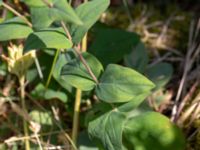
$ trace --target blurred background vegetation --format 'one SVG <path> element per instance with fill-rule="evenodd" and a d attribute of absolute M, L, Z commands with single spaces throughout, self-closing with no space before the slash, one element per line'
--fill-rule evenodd
<path fill-rule="evenodd" d="M 111 27 L 124 29 L 130 32 L 135 32 L 141 36 L 141 38 L 145 45 L 147 53 L 150 58 L 149 67 L 151 67 L 162 62 L 170 64 L 174 70 L 169 80 L 168 84 L 161 89 L 152 94 L 149 100 L 153 99 L 154 100 L 151 104 L 154 109 L 166 115 L 171 118 L 171 112 L 173 108 L 175 99 L 180 99 L 179 103 L 184 104 L 179 120 L 177 122 L 182 128 L 188 140 L 188 150 L 200 150 L 200 105 L 199 101 L 200 97 L 200 59 L 199 55 L 200 31 L 200 0 L 116 0 L 112 0 L 110 8 L 102 15 L 100 22 L 105 24 Z M 62 100 L 65 101 L 65 97 L 60 100 L 59 102 L 55 97 L 52 101 L 42 101 L 39 96 L 37 101 L 29 101 L 29 108 L 32 110 L 30 115 L 36 120 L 42 124 L 43 124 L 44 131 L 53 130 L 51 131 L 60 130 L 59 126 L 51 126 L 53 121 L 57 125 L 57 120 L 51 120 L 50 111 L 56 111 L 52 113 L 56 116 L 57 111 L 62 112 L 59 113 L 62 124 L 67 124 L 68 128 L 71 129 L 72 108 L 69 107 L 71 100 L 68 105 L 63 105 Z M 18 134 L 19 134 L 16 124 L 19 123 L 19 117 L 16 117 L 15 110 L 13 111 L 7 103 L 0 103 L 0 140 L 2 143 Z M 11 81 L 11 76 L 7 74 L 5 64 L 0 60 L 0 78 L 1 94 L 13 93 L 10 95 L 15 95 L 18 87 L 13 79 Z M 26 5 L 18 0 L 3 0 L 7 3 L 21 13 L 28 16 L 30 11 Z M 14 15 L 5 9 L 1 8 L 0 11 L 0 22 L 13 17 Z M 33 99 L 36 88 L 33 92 L 34 85 L 27 86 L 27 90 L 33 94 L 27 93 L 28 99 Z M 64 136 L 63 132 L 55 132 L 56 136 L 59 140 L 59 142 L 67 144 L 63 137 Z M 51 63 L 52 59 L 52 55 L 48 55 L 40 61 L 43 63 Z M 4 53 L 3 49 L 9 44 L 6 42 L 0 42 L 0 53 Z M 34 77 L 34 70 L 31 71 L 28 76 L 31 81 Z M 78 5 L 81 0 L 74 0 L 74 5 Z M 11 147 L 20 147 L 19 145 L 11 143 Z M 93 40 L 92 32 L 89 36 L 89 41 Z M 162 71 L 166 69 L 158 66 L 158 70 Z M 84 100 L 83 106 L 87 105 L 88 101 Z M 51 138 L 55 140 L 52 135 L 44 138 Z M 52 87 L 57 84 L 56 82 L 52 82 Z M 85 106 L 81 109 L 84 113 Z M 180 85 L 184 79 L 184 85 Z M 178 91 L 182 91 L 179 96 Z M 43 120 L 37 120 L 39 118 L 43 118 Z M 192 48 L 193 52 L 189 55 Z M 185 66 L 189 64 L 189 68 Z M 39 107 L 41 111 L 37 111 Z M 3 150 L 3 143 L 1 149 Z"/>

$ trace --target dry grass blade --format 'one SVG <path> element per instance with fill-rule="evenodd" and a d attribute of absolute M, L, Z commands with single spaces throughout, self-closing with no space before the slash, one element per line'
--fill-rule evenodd
<path fill-rule="evenodd" d="M 190 28 L 189 41 L 187 54 L 186 54 L 184 70 L 179 86 L 177 94 L 175 100 L 175 104 L 172 109 L 172 113 L 171 120 L 175 122 L 177 121 L 178 115 L 178 111 L 179 103 L 181 96 L 181 95 L 185 95 L 184 91 L 186 91 L 186 87 L 185 83 L 187 79 L 189 71 L 190 71 L 196 59 L 196 58 L 200 52 L 200 45 L 197 44 L 195 40 L 197 39 L 193 39 L 194 35 L 193 31 L 194 29 L 194 21 L 192 21 Z M 197 33 L 199 30 L 199 28 L 197 28 L 196 31 Z"/>
<path fill-rule="evenodd" d="M 194 93 L 199 83 L 197 80 L 193 85 L 189 92 L 188 93 L 182 101 L 179 107 L 177 112 L 177 116 L 180 116 L 180 114 L 182 111 L 187 102 L 189 101 L 191 97 Z"/>
<path fill-rule="evenodd" d="M 193 101 L 193 102 L 183 113 L 177 121 L 178 125 L 183 126 L 186 121 L 189 120 L 190 120 L 190 125 L 194 120 L 195 119 L 196 119 L 200 112 L 199 101 L 200 103 L 200 92 L 199 92 Z M 192 116 L 191 118 L 189 117 Z"/>

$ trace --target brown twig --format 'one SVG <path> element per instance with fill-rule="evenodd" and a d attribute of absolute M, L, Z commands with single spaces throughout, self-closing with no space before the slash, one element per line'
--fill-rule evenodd
<path fill-rule="evenodd" d="M 78 47 L 74 47 L 76 48 L 74 49 L 77 54 L 79 57 L 81 62 L 82 62 L 89 74 L 92 78 L 97 84 L 99 83 L 98 79 L 96 77 L 90 67 L 87 63 L 83 56 L 82 55 Z M 72 38 L 69 32 L 69 31 L 64 23 L 65 22 L 61 22 L 63 28 L 67 36 L 71 41 L 72 39 Z"/>
<path fill-rule="evenodd" d="M 69 31 L 66 26 L 64 22 L 62 21 L 61 20 L 61 25 L 65 32 L 70 41 L 72 41 L 72 38 L 69 32 Z"/>
<path fill-rule="evenodd" d="M 75 47 L 75 51 L 78 55 L 81 61 L 85 67 L 92 78 L 98 85 L 99 82 L 98 80 L 92 71 L 90 67 L 87 63 L 86 61 L 79 50 L 76 48 Z"/>
<path fill-rule="evenodd" d="M 7 4 L 3 2 L 2 1 L 2 5 L 7 9 L 17 16 L 21 18 L 21 19 L 25 21 L 26 24 L 30 27 L 32 27 L 31 21 L 30 23 L 29 20 L 18 12 L 10 6 Z"/>

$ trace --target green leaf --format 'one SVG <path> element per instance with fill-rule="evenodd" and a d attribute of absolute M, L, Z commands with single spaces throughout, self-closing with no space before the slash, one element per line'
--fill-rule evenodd
<path fill-rule="evenodd" d="M 98 97 L 102 100 L 109 103 L 113 103 L 126 102 L 131 100 L 137 96 L 147 93 L 154 87 L 154 84 L 144 76 L 137 72 L 132 69 L 113 64 L 109 64 L 111 65 L 108 65 L 105 71 L 100 79 L 100 83 L 97 85 L 96 90 L 95 90 Z"/>
<path fill-rule="evenodd" d="M 61 74 L 62 74 L 62 78 L 70 83 L 71 85 L 84 91 L 88 91 L 93 89 L 94 88 L 96 84 L 95 82 L 88 72 L 86 68 L 80 60 L 80 58 L 76 58 L 66 64 L 63 68 Z M 85 59 L 87 63 L 90 67 L 92 71 L 96 77 L 97 78 L 98 78 L 103 70 L 103 68 L 100 62 L 92 55 L 88 53 L 84 53 L 82 54 Z"/>
<path fill-rule="evenodd" d="M 99 150 L 97 146 L 96 148 L 96 146 L 90 139 L 87 132 L 85 131 L 81 131 L 83 132 L 79 133 L 78 142 L 77 141 L 78 149 L 81 150 Z"/>
<path fill-rule="evenodd" d="M 56 0 L 53 5 L 53 8 L 50 9 L 50 13 L 49 13 L 52 19 L 56 20 L 57 21 L 63 21 L 73 23 L 77 25 L 82 25 L 83 23 L 77 15 L 73 8 L 71 6 L 66 0 Z"/>
<path fill-rule="evenodd" d="M 116 63 L 123 59 L 123 58 L 125 55 L 130 53 L 134 47 L 138 44 L 139 40 L 139 36 L 134 33 L 132 33 L 122 30 L 118 29 L 114 29 L 106 28 L 105 29 L 101 29 L 100 32 L 96 33 L 95 32 L 96 36 L 94 41 L 89 49 L 89 53 L 90 52 L 100 60 L 103 64 L 105 66 L 111 63 Z"/>
<path fill-rule="evenodd" d="M 67 95 L 65 93 L 60 91 L 56 91 L 52 89 L 47 89 L 43 86 L 45 85 L 40 84 L 39 83 L 36 87 L 31 93 L 32 96 L 38 99 L 44 99 L 48 100 L 55 99 L 55 98 L 60 100 L 65 103 L 66 101 L 67 103 Z"/>
<path fill-rule="evenodd" d="M 135 97 L 131 100 L 128 102 L 126 102 L 126 103 L 119 106 L 118 109 L 120 112 L 128 112 L 132 111 L 138 107 L 145 99 L 149 94 L 150 96 L 150 92 L 145 92 L 147 93 L 144 93 Z"/>
<path fill-rule="evenodd" d="M 114 108 L 114 109 L 99 117 L 89 123 L 88 130 L 89 135 L 92 139 L 97 144 L 100 149 L 107 150 L 133 150 L 131 149 L 138 150 L 171 150 L 169 149 L 178 150 L 183 150 L 185 147 L 185 140 L 183 135 L 180 129 L 172 123 L 170 121 L 168 118 L 158 113 L 152 111 L 142 106 L 136 109 L 130 111 L 126 111 L 122 113 L 118 108 Z"/>
<path fill-rule="evenodd" d="M 172 76 L 173 72 L 173 68 L 171 64 L 165 63 L 160 63 L 155 65 L 151 67 L 150 67 L 146 70 L 146 74 L 148 78 L 152 80 L 155 84 L 156 85 L 156 89 L 158 89 L 164 86 L 168 83 Z"/>
<path fill-rule="evenodd" d="M 26 41 L 24 50 L 41 49 L 49 48 L 60 49 L 68 49 L 72 47 L 72 44 L 70 40 L 68 39 L 67 38 L 64 32 L 61 28 L 54 28 L 50 29 L 47 29 L 38 31 L 31 34 L 29 36 Z"/>
<path fill-rule="evenodd" d="M 134 69 L 141 73 L 143 73 L 146 68 L 147 65 L 149 60 L 148 55 L 146 51 L 144 43 L 140 42 L 139 43 L 136 47 L 136 48 L 133 49 L 132 52 L 124 57 L 124 62 L 126 66 Z"/>
<path fill-rule="evenodd" d="M 19 1 L 23 2 L 30 7 L 39 7 L 46 6 L 46 4 L 42 1 L 44 0 L 21 0 Z M 46 0 L 51 3 L 52 3 L 53 0 Z"/>
<path fill-rule="evenodd" d="M 55 91 L 50 89 L 46 91 L 44 95 L 45 99 L 52 99 L 57 98 L 61 100 L 61 101 L 65 103 L 66 101 L 67 103 L 67 95 L 66 97 L 65 93 L 57 91 Z"/>
<path fill-rule="evenodd" d="M 52 125 L 53 124 L 52 119 L 50 113 L 45 111 L 46 112 L 43 112 L 38 110 L 34 110 L 32 111 L 31 111 L 29 115 L 30 115 L 33 120 L 38 123 L 44 125 Z"/>
<path fill-rule="evenodd" d="M 0 41 L 4 41 L 16 39 L 21 39 L 25 38 L 32 32 L 33 32 L 31 28 L 28 26 L 27 25 L 23 20 L 17 17 L 18 18 L 14 18 L 6 21 L 0 24 Z"/>
<path fill-rule="evenodd" d="M 140 106 L 140 105 L 149 94 L 150 93 L 146 93 L 142 95 L 140 95 L 136 97 L 130 101 L 125 103 L 118 103 L 114 104 L 114 103 L 111 105 L 107 103 L 103 102 L 102 101 L 94 105 L 93 106 L 88 112 L 85 118 L 85 126 L 88 126 L 88 122 L 89 122 L 97 118 L 113 109 L 113 107 L 117 107 L 117 108 L 120 112 L 127 113 L 129 117 L 129 113 L 132 114 L 135 109 L 139 106 Z"/>
<path fill-rule="evenodd" d="M 140 115 L 136 116 L 127 121 L 125 125 L 124 124 L 123 139 L 124 143 L 127 148 L 127 149 L 142 150 L 171 150 L 169 149 L 178 150 L 184 150 L 185 148 L 185 140 L 182 133 L 179 128 L 172 124 L 168 118 L 158 113 L 154 112 L 147 112 Z"/>
<path fill-rule="evenodd" d="M 38 30 L 39 29 L 46 28 L 50 26 L 54 21 L 62 21 L 74 23 L 80 25 L 82 25 L 82 23 L 80 19 L 78 17 L 73 9 L 68 3 L 66 0 L 58 0 L 53 4 L 53 8 L 50 8 L 46 6 L 38 7 L 31 7 L 31 18 L 33 23 L 33 27 Z"/>
<path fill-rule="evenodd" d="M 52 24 L 54 20 L 49 16 L 49 11 L 51 9 L 45 6 L 43 7 L 32 7 L 30 8 L 31 12 L 31 19 L 33 24 L 33 28 L 35 28 L 37 30 L 49 27 Z"/>
<path fill-rule="evenodd" d="M 114 108 L 109 104 L 101 101 L 97 103 L 92 106 L 92 107 L 87 113 L 85 117 L 85 121 L 84 123 L 87 128 L 89 123 L 90 122 L 96 119 L 106 113 L 112 110 Z"/>
<path fill-rule="evenodd" d="M 123 150 L 122 140 L 122 136 L 123 128 L 126 118 L 126 116 L 122 113 L 118 112 L 117 108 L 116 110 L 111 111 L 89 123 L 88 132 L 91 138 L 93 138 L 99 145 L 101 147 L 106 150 Z"/>
<path fill-rule="evenodd" d="M 94 0 L 92 1 L 86 2 L 77 7 L 75 11 L 76 13 L 82 21 L 83 23 L 84 24 L 80 26 L 73 24 L 70 29 L 70 30 L 73 40 L 74 43 L 76 44 L 80 42 L 86 33 L 92 26 L 100 17 L 103 12 L 107 9 L 110 3 L 110 0 Z"/>
<path fill-rule="evenodd" d="M 68 91 L 71 91 L 72 89 L 71 84 L 70 86 L 68 80 L 65 80 L 60 74 L 62 70 L 62 68 L 66 63 L 67 65 L 68 61 L 65 54 L 64 53 L 60 53 L 60 54 L 54 69 L 53 74 L 54 79 L 65 89 Z"/>

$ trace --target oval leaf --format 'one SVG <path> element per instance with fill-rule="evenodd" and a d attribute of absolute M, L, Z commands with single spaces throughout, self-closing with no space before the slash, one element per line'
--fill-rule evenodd
<path fill-rule="evenodd" d="M 55 29 L 51 29 L 41 30 L 33 33 L 29 35 L 29 36 L 26 41 L 24 50 L 41 49 L 49 48 L 60 49 L 68 49 L 72 47 L 72 43 L 67 38 L 64 32 L 61 28 L 57 28 Z"/>
<path fill-rule="evenodd" d="M 145 93 L 144 93 L 135 97 L 131 100 L 130 101 L 125 103 L 126 104 L 123 103 L 122 105 L 120 102 L 120 106 L 118 108 L 119 111 L 122 112 L 128 112 L 132 111 L 138 107 L 145 99 L 149 94 L 150 96 L 150 91 L 149 93 L 147 92 Z"/>
<path fill-rule="evenodd" d="M 46 6 L 46 4 L 42 1 L 44 0 L 19 0 L 23 2 L 27 5 L 31 7 L 39 7 Z M 48 1 L 50 3 L 52 3 L 53 0 L 45 0 Z"/>
<path fill-rule="evenodd" d="M 97 146 L 93 143 L 92 142 L 88 135 L 89 134 L 85 131 L 83 131 L 79 133 L 78 139 L 77 143 L 78 147 L 79 150 L 99 150 Z"/>
<path fill-rule="evenodd" d="M 78 57 L 65 65 L 62 70 L 61 75 L 62 73 L 62 78 L 71 84 L 71 85 L 84 91 L 88 91 L 93 89 L 96 84 L 92 77 L 89 74 L 87 70 L 83 64 Z M 96 77 L 97 78 L 98 78 L 103 70 L 103 68 L 100 62 L 92 55 L 88 53 L 82 53 L 83 56 L 87 62 L 87 63 L 90 67 L 92 71 Z"/>
<path fill-rule="evenodd" d="M 128 68 L 113 64 L 110 64 L 106 69 L 101 78 L 99 83 L 96 88 L 96 93 L 99 98 L 104 101 L 110 103 L 126 102 L 131 100 L 135 97 L 150 91 L 154 86 L 154 84 L 149 80 L 145 77 L 139 73 L 129 68 Z"/>
<path fill-rule="evenodd" d="M 49 15 L 50 8 L 49 8 L 45 6 L 43 7 L 32 7 L 30 8 L 31 12 L 31 18 L 34 29 L 39 30 L 39 29 L 43 29 L 49 27 L 53 22 L 54 21 Z"/>
<path fill-rule="evenodd" d="M 132 118 L 126 122 L 123 133 L 124 143 L 126 145 L 127 149 L 142 150 L 171 150 L 169 149 L 178 150 L 184 150 L 185 148 L 185 140 L 183 135 L 179 128 L 172 124 L 168 118 L 158 113 L 154 112 L 147 112 Z"/>
<path fill-rule="evenodd" d="M 136 47 L 137 48 L 134 48 L 130 54 L 125 56 L 124 58 L 124 62 L 126 66 L 134 69 L 141 73 L 143 73 L 147 66 L 149 60 L 148 56 L 144 43 L 140 42 L 139 43 Z"/>
<path fill-rule="evenodd" d="M 81 25 L 83 24 L 81 20 L 79 18 L 74 10 L 71 6 L 66 0 L 56 0 L 53 5 L 53 8 L 51 8 L 49 13 L 51 17 L 52 18 L 57 21 L 63 21 L 73 23 L 77 25 Z"/>
<path fill-rule="evenodd" d="M 170 80 L 173 73 L 173 68 L 171 64 L 165 63 L 160 63 L 155 65 L 151 67 L 150 67 L 146 70 L 146 74 L 148 78 L 152 80 L 156 85 L 156 89 L 158 89 L 166 85 L 169 81 Z"/>
<path fill-rule="evenodd" d="M 29 34 L 33 32 L 33 30 L 28 26 L 27 25 L 23 20 L 17 17 L 18 18 L 11 19 L 4 22 L 0 24 L 0 41 L 5 41 L 9 40 L 18 39 L 26 38 Z"/>
<path fill-rule="evenodd" d="M 126 116 L 122 113 L 121 113 L 116 110 L 112 110 L 114 111 L 111 111 L 89 123 L 88 130 L 90 137 L 92 137 L 99 145 L 102 149 L 109 150 L 121 150 L 123 149 L 122 140 L 122 135 L 124 124 L 126 120 Z"/>
<path fill-rule="evenodd" d="M 29 114 L 30 116 L 33 120 L 34 121 L 42 125 L 47 125 L 52 126 L 53 124 L 52 115 L 51 117 L 51 112 L 45 111 L 45 112 L 37 110 L 32 110 Z"/>
<path fill-rule="evenodd" d="M 56 81 L 65 89 L 66 89 L 66 90 L 71 92 L 72 90 L 72 86 L 70 85 L 69 84 L 67 80 L 64 80 L 60 74 L 63 66 L 67 64 L 69 60 L 70 59 L 67 59 L 68 54 L 67 56 L 66 53 L 60 53 L 59 57 L 54 68 L 53 72 L 53 76 Z"/>
<path fill-rule="evenodd" d="M 67 96 L 64 92 L 60 91 L 58 91 L 51 89 L 46 89 L 43 84 L 38 84 L 35 88 L 31 93 L 32 96 L 38 99 L 38 98 L 41 99 L 49 100 L 54 99 L 58 99 L 65 103 L 66 101 L 67 103 Z"/>
<path fill-rule="evenodd" d="M 77 7 L 75 11 L 76 13 L 82 21 L 83 23 L 83 25 L 79 26 L 74 24 L 72 25 L 70 30 L 73 40 L 73 42 L 77 44 L 78 43 L 80 42 L 86 33 L 99 18 L 103 12 L 107 9 L 110 3 L 110 0 L 92 0 L 94 1 L 89 1 L 84 3 Z"/>
<path fill-rule="evenodd" d="M 117 63 L 121 60 L 122 60 L 125 55 L 130 53 L 134 47 L 138 44 L 139 40 L 139 36 L 137 34 L 133 33 L 132 33 L 118 29 L 104 28 L 106 29 L 101 29 L 99 32 L 95 33 L 95 39 L 90 48 L 89 51 L 100 60 L 103 64 L 105 66 L 111 63 Z"/>

